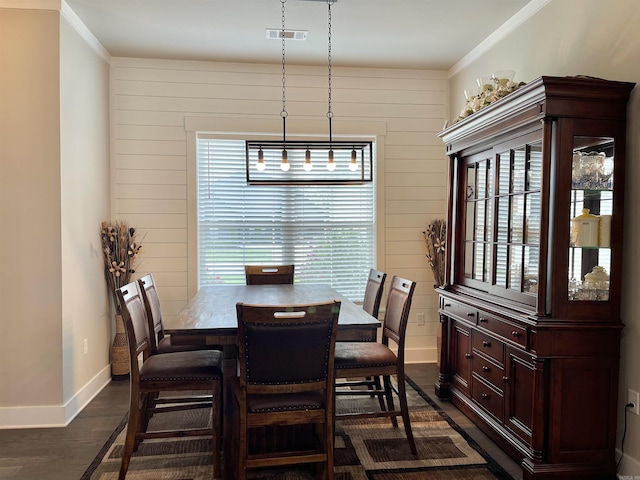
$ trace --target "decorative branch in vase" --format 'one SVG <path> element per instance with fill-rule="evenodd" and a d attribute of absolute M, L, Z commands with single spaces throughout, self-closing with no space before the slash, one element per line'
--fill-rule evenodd
<path fill-rule="evenodd" d="M 136 241 L 136 233 L 134 228 L 128 226 L 126 222 L 122 221 L 115 221 L 114 223 L 102 222 L 101 229 L 101 240 L 104 259 L 105 276 L 110 292 L 113 297 L 118 313 L 120 313 L 120 307 L 117 303 L 117 299 L 114 294 L 115 290 L 130 283 L 132 274 L 135 273 L 135 266 L 137 262 L 137 257 L 141 250 L 141 244 Z"/>
<path fill-rule="evenodd" d="M 442 219 L 437 219 L 428 225 L 426 230 L 422 232 L 426 243 L 428 252 L 426 256 L 433 273 L 434 279 L 436 283 L 436 287 L 445 285 L 445 265 L 446 243 L 446 222 Z"/>
<path fill-rule="evenodd" d="M 106 281 L 116 309 L 116 333 L 111 347 L 112 361 L 112 374 L 114 378 L 125 378 L 129 372 L 129 359 L 128 346 L 121 314 L 121 307 L 118 302 L 115 290 L 130 283 L 142 247 L 136 238 L 135 228 L 129 227 L 125 221 L 116 221 L 112 223 L 102 222 L 100 232 L 104 263 L 104 270 Z"/>

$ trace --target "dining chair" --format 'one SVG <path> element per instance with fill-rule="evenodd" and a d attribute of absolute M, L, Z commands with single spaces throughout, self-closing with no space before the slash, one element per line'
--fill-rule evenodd
<path fill-rule="evenodd" d="M 386 273 L 373 269 L 371 269 L 367 280 L 362 308 L 368 313 L 377 319 L 379 315 L 379 310 L 383 294 L 385 279 L 386 281 Z M 382 388 L 379 376 L 368 376 L 355 380 L 344 380 L 336 383 L 337 388 L 367 387 L 368 390 L 373 390 L 380 391 Z M 383 395 L 378 395 L 379 403 L 381 409 L 385 409 Z"/>
<path fill-rule="evenodd" d="M 211 349 L 221 350 L 221 346 L 213 345 L 207 345 L 173 344 L 171 340 L 171 336 L 165 333 L 159 295 L 153 275 L 149 273 L 138 280 L 139 288 L 145 307 L 147 318 L 149 323 L 150 341 L 150 354 Z"/>
<path fill-rule="evenodd" d="M 244 480 L 251 469 L 315 463 L 317 476 L 333 480 L 333 416 L 334 354 L 337 325 L 341 302 L 337 301 L 304 305 L 280 306 L 250 305 L 239 303 L 237 307 L 239 360 L 239 376 L 231 381 L 234 418 L 232 429 L 232 445 L 226 465 L 237 469 L 237 479 Z M 252 430 L 260 431 L 263 427 L 291 428 L 314 425 L 311 434 L 313 445 L 300 441 L 282 451 L 272 448 L 265 452 L 248 448 Z"/>
<path fill-rule="evenodd" d="M 378 318 L 380 306 L 383 294 L 385 279 L 386 281 L 386 273 L 371 268 L 366 286 L 363 302 L 363 309 L 373 317 Z"/>
<path fill-rule="evenodd" d="M 336 343 L 335 360 L 336 378 L 383 377 L 383 385 L 381 389 L 342 390 L 337 382 L 335 395 L 346 395 L 365 396 L 378 395 L 380 409 L 368 408 L 364 411 L 336 413 L 336 418 L 360 417 L 364 418 L 379 417 L 390 417 L 394 428 L 398 427 L 396 416 L 402 416 L 404 428 L 411 452 L 415 456 L 417 452 L 411 428 L 406 393 L 404 365 L 405 349 L 405 335 L 412 298 L 417 283 L 394 275 L 388 293 L 382 329 L 382 342 L 340 342 Z M 400 411 L 394 408 L 393 393 L 398 396 Z M 397 354 L 391 350 L 389 340 L 393 341 L 397 346 Z M 396 376 L 397 388 L 392 384 L 391 379 L 392 374 Z M 386 401 L 386 407 L 382 399 L 383 394 Z"/>
<path fill-rule="evenodd" d="M 256 265 L 245 265 L 246 285 L 283 284 L 294 284 L 294 265 L 264 265 L 260 266 Z"/>
<path fill-rule="evenodd" d="M 220 475 L 221 432 L 221 410 L 222 352 L 214 350 L 206 350 L 157 354 L 150 351 L 151 339 L 145 306 L 136 281 L 115 290 L 122 310 L 130 357 L 130 402 L 128 423 L 119 476 L 120 480 L 125 480 L 133 451 L 137 451 L 139 443 L 145 439 L 193 436 L 211 436 L 212 442 L 214 476 Z M 202 408 L 211 408 L 211 426 L 200 428 L 178 428 L 174 430 L 148 430 L 151 417 L 156 414 Z M 183 397 L 172 392 L 185 392 Z M 207 392 L 200 396 L 194 392 Z"/>

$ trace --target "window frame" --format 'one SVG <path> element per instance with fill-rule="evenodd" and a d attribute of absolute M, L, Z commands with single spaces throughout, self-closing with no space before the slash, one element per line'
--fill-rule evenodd
<path fill-rule="evenodd" d="M 192 297 L 198 292 L 198 244 L 197 233 L 198 229 L 197 208 L 197 140 L 199 133 L 222 138 L 255 139 L 281 135 L 281 123 L 276 119 L 265 119 L 238 117 L 212 117 L 196 116 L 194 117 L 185 117 L 187 176 L 186 182 L 187 194 L 187 268 L 186 274 L 188 299 Z M 375 191 L 375 250 L 374 255 L 376 268 L 385 270 L 384 248 L 386 223 L 385 210 L 385 157 L 386 121 L 346 121 L 335 122 L 339 134 L 333 137 L 337 139 L 346 137 L 373 141 L 376 146 L 376 154 L 374 159 Z M 308 132 L 323 132 L 326 128 L 326 120 L 303 120 L 296 121 L 292 128 L 288 128 L 288 137 L 316 138 L 320 135 L 309 135 Z"/>

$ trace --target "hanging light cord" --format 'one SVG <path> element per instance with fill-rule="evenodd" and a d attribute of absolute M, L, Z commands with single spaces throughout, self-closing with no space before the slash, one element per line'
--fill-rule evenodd
<path fill-rule="evenodd" d="M 282 98 L 282 107 L 281 116 L 283 120 L 283 142 L 286 142 L 286 118 L 288 115 L 286 108 L 286 87 L 285 64 L 285 6 L 286 0 L 281 0 L 282 31 Z"/>
<path fill-rule="evenodd" d="M 332 120 L 333 116 L 332 107 L 332 69 L 331 62 L 332 58 L 331 49 L 332 46 L 331 41 L 331 36 L 332 32 L 331 29 L 332 25 L 331 20 L 331 7 L 335 0 L 327 0 L 328 8 L 328 109 L 327 116 L 329 120 L 329 136 L 330 146 L 331 148 L 332 136 Z"/>

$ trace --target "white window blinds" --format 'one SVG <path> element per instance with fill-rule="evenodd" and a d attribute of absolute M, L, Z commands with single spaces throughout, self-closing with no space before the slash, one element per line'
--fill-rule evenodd
<path fill-rule="evenodd" d="M 375 181 L 358 185 L 294 185 L 282 186 L 246 185 L 245 144 L 243 140 L 198 138 L 198 247 L 199 285 L 224 284 L 241 284 L 245 283 L 244 264 L 295 264 L 295 283 L 327 283 L 353 301 L 362 301 L 369 271 L 375 264 Z"/>

